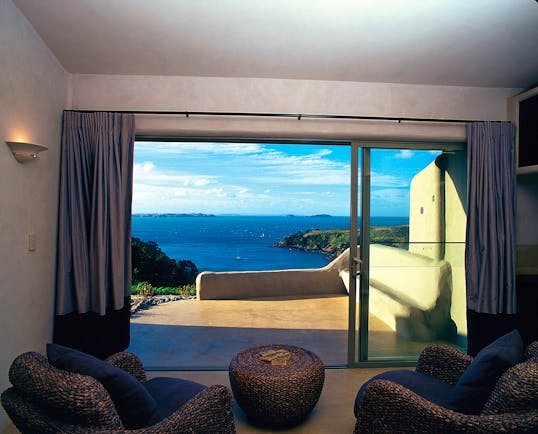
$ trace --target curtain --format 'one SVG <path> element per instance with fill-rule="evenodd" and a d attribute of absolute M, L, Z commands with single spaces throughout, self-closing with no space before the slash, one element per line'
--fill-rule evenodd
<path fill-rule="evenodd" d="M 515 128 L 510 122 L 476 122 L 468 125 L 467 137 L 468 147 L 468 164 L 469 196 L 465 255 L 467 298 L 467 307 L 476 312 L 492 314 L 516 314 L 515 267 L 515 207 L 516 187 L 515 170 L 516 166 L 515 155 Z"/>
<path fill-rule="evenodd" d="M 95 112 L 89 113 L 64 111 L 61 149 L 57 271 L 56 278 L 56 302 L 55 341 L 93 353 L 102 353 L 107 332 L 111 334 L 110 339 L 114 339 L 115 330 L 108 330 L 103 324 L 114 326 L 119 317 L 123 325 L 120 329 L 128 331 L 128 314 L 131 283 L 131 214 L 134 129 L 134 115 L 130 114 Z"/>

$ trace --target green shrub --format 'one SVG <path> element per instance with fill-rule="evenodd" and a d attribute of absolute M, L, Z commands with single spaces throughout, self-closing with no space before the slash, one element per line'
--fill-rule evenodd
<path fill-rule="evenodd" d="M 142 282 L 138 282 L 134 289 L 134 293 L 140 295 L 147 296 L 151 296 L 155 295 L 155 289 L 149 282 L 143 281 Z"/>
<path fill-rule="evenodd" d="M 155 287 L 177 287 L 194 283 L 198 272 L 196 265 L 192 261 L 186 260 L 176 260 L 169 257 L 159 248 L 158 244 L 153 241 L 145 242 L 133 236 L 131 245 L 132 251 L 132 280 L 134 285 L 140 282 L 148 282 Z"/>
<path fill-rule="evenodd" d="M 140 282 L 136 285 L 133 284 L 131 292 L 132 294 L 148 296 L 161 295 L 177 295 L 185 297 L 190 297 L 196 295 L 196 286 L 191 284 L 192 285 L 185 285 L 178 287 L 153 287 L 150 283 L 146 282 Z"/>

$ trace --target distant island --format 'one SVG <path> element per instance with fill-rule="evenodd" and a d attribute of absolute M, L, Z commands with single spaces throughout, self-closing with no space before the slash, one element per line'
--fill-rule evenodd
<path fill-rule="evenodd" d="M 318 214 L 314 215 L 311 215 L 307 217 L 316 218 L 328 218 L 332 217 L 331 215 L 327 214 Z M 286 214 L 285 217 L 297 217 L 296 215 L 292 214 Z"/>
<path fill-rule="evenodd" d="M 320 252 L 328 254 L 330 258 L 336 257 L 348 248 L 350 244 L 350 230 L 316 230 L 300 231 L 284 238 L 272 246 L 274 247 L 285 248 Z M 404 249 L 408 249 L 409 237 L 409 225 L 400 225 L 402 226 L 371 227 L 370 232 L 371 242 L 381 244 L 397 247 Z M 360 228 L 357 233 L 360 235 Z"/>
<path fill-rule="evenodd" d="M 212 214 L 194 213 L 135 213 L 137 214 L 133 214 L 133 216 L 140 217 L 214 217 L 216 216 Z"/>

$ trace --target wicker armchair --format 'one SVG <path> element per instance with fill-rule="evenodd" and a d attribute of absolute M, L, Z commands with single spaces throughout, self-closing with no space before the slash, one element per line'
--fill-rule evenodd
<path fill-rule="evenodd" d="M 538 433 L 538 341 L 527 347 L 525 361 L 514 366 L 506 371 L 496 384 L 480 415 L 462 414 L 437 405 L 429 401 L 403 386 L 392 381 L 381 379 L 372 382 L 367 386 L 360 406 L 356 411 L 356 424 L 354 433 L 448 433 Z M 426 348 L 419 357 L 416 371 L 442 380 L 454 385 L 473 359 L 459 351 L 446 345 L 433 345 Z"/>
<path fill-rule="evenodd" d="M 124 427 L 109 394 L 100 382 L 91 377 L 57 369 L 50 365 L 46 357 L 39 353 L 29 352 L 16 357 L 10 369 L 9 377 L 13 386 L 1 394 L 2 404 L 18 429 L 23 433 L 136 433 L 144 434 L 175 433 L 235 433 L 231 394 L 226 387 L 218 385 L 207 387 L 168 417 L 153 425 L 142 429 L 128 430 Z M 146 381 L 146 375 L 141 362 L 135 355 L 128 353 L 119 353 L 107 358 L 108 362 L 126 371 L 142 382 Z"/>

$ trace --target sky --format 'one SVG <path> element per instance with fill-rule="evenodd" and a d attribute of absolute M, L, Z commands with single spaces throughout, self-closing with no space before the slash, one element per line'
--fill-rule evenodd
<path fill-rule="evenodd" d="M 133 213 L 187 213 L 261 215 L 304 215 L 327 214 L 338 216 L 348 216 L 350 207 L 350 166 L 351 150 L 349 146 L 247 143 L 136 142 L 134 156 Z M 409 216 L 409 187 L 412 177 L 434 160 L 439 151 L 375 150 L 371 154 L 371 216 Z"/>

